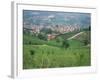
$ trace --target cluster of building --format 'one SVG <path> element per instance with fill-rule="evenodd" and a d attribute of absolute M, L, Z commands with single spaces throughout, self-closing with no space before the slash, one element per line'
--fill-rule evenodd
<path fill-rule="evenodd" d="M 53 31 L 58 32 L 58 34 L 53 33 L 51 34 L 47 34 L 48 40 L 54 39 L 57 35 L 66 33 L 75 31 L 79 31 L 80 30 L 80 26 L 76 24 L 74 25 L 54 25 L 50 26 L 49 24 L 49 26 L 37 25 L 24 25 L 24 29 L 26 30 L 26 29 L 30 31 L 32 33 L 36 33 L 37 34 L 41 32 L 41 29 L 46 28 L 48 28 L 52 30 Z"/>
<path fill-rule="evenodd" d="M 74 25 L 59 25 L 45 26 L 46 27 L 44 28 L 49 28 L 53 31 L 55 31 L 61 33 L 73 32 L 74 31 L 80 30 L 80 26 L 76 24 Z M 45 27 L 43 25 L 24 25 L 24 28 L 27 28 L 25 27 L 30 28 L 27 26 L 30 26 L 31 32 L 36 33 L 40 33 L 40 30 L 43 28 Z"/>
<path fill-rule="evenodd" d="M 66 33 L 76 31 L 80 31 L 80 26 L 78 25 L 58 25 L 57 27 L 53 27 L 52 30 L 55 31 L 56 31 L 63 34 L 64 33 Z"/>

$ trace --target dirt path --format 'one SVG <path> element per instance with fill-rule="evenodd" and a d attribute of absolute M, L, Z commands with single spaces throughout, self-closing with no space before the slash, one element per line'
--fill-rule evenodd
<path fill-rule="evenodd" d="M 83 33 L 85 32 L 80 32 L 78 33 L 73 36 L 67 39 L 70 40 Z"/>

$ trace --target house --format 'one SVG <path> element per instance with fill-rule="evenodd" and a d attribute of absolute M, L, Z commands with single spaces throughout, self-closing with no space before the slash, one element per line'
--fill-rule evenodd
<path fill-rule="evenodd" d="M 48 40 L 51 40 L 56 38 L 56 35 L 54 34 L 48 34 L 47 37 Z"/>

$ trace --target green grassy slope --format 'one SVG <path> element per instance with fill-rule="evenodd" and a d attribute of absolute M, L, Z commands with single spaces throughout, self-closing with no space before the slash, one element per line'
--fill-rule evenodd
<path fill-rule="evenodd" d="M 90 64 L 90 52 L 89 47 L 82 47 L 78 48 L 80 47 L 76 48 L 75 45 L 76 47 L 76 41 L 71 41 L 70 44 L 71 44 L 75 47 L 71 47 L 67 49 L 63 49 L 58 47 L 56 47 L 45 45 L 24 45 L 24 54 L 23 56 L 24 60 L 23 64 L 24 64 L 23 68 L 25 69 L 34 68 L 43 68 L 58 67 L 68 67 L 83 66 L 89 66 Z M 33 49 L 34 53 L 32 56 L 31 52 Z M 80 45 L 82 44 L 77 43 Z"/>
<path fill-rule="evenodd" d="M 23 38 L 24 42 L 23 43 L 23 69 L 27 69 L 42 68 L 48 68 L 63 67 L 67 67 L 84 66 L 89 66 L 91 65 L 91 61 L 90 46 L 88 46 L 84 45 L 84 39 L 85 39 L 89 40 L 90 38 L 90 32 L 88 31 L 84 32 L 83 34 L 79 35 L 73 39 L 69 40 L 68 39 L 69 47 L 67 49 L 65 48 L 60 47 L 62 46 L 62 42 L 57 42 L 55 38 L 55 40 L 47 41 L 41 40 L 36 37 L 30 36 L 28 35 L 24 35 Z M 58 36 L 62 38 L 68 38 L 65 36 L 69 35 L 67 34 L 63 35 Z M 71 34 L 70 37 L 72 36 Z M 73 35 L 75 35 L 74 33 Z"/>

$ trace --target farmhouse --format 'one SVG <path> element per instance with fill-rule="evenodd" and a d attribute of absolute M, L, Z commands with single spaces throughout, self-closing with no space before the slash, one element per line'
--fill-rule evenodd
<path fill-rule="evenodd" d="M 58 34 L 48 34 L 47 37 L 48 41 L 49 40 L 55 39 Z"/>

